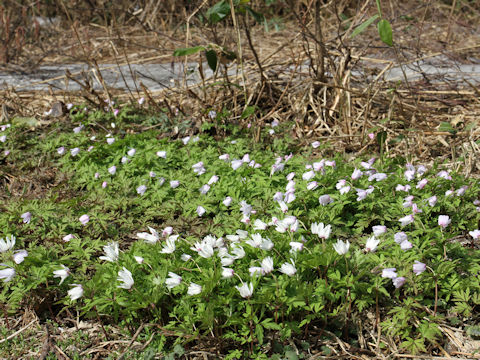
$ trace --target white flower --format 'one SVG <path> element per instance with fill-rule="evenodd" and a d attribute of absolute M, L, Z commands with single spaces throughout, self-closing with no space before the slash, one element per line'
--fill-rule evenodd
<path fill-rule="evenodd" d="M 233 161 L 232 159 L 231 166 L 233 170 L 237 170 L 243 163 L 243 161 L 242 160 L 234 159 Z"/>
<path fill-rule="evenodd" d="M 165 227 L 162 231 L 162 236 L 164 237 L 168 235 L 171 235 L 173 232 L 173 227 L 169 226 Z"/>
<path fill-rule="evenodd" d="M 400 244 L 404 241 L 407 240 L 407 234 L 404 232 L 399 232 L 394 234 L 394 241 L 399 244 Z"/>
<path fill-rule="evenodd" d="M 139 185 L 141 186 L 137 187 L 136 192 L 141 196 L 143 196 L 147 189 L 147 186 L 145 185 Z"/>
<path fill-rule="evenodd" d="M 138 233 L 136 234 L 137 238 L 141 239 L 147 242 L 152 244 L 156 243 L 159 239 L 160 238 L 158 232 L 154 229 L 150 227 L 148 227 L 150 234 L 145 232 Z"/>
<path fill-rule="evenodd" d="M 307 189 L 309 190 L 313 190 L 317 188 L 319 186 L 317 181 L 313 181 L 307 184 Z"/>
<path fill-rule="evenodd" d="M 405 226 L 414 222 L 414 216 L 412 215 L 407 215 L 407 216 L 401 218 L 399 221 L 401 224 L 401 226 Z"/>
<path fill-rule="evenodd" d="M 6 268 L 1 270 L 0 271 L 0 279 L 3 279 L 4 282 L 8 282 L 13 279 L 13 278 L 15 275 L 15 270 L 12 268 Z"/>
<path fill-rule="evenodd" d="M 319 198 L 319 203 L 324 206 L 333 202 L 333 200 L 329 195 L 325 194 L 326 195 L 321 195 Z"/>
<path fill-rule="evenodd" d="M 267 274 L 273 271 L 274 267 L 274 265 L 272 257 L 265 257 L 261 262 L 261 266 L 263 274 Z"/>
<path fill-rule="evenodd" d="M 469 235 L 473 237 L 472 238 L 477 240 L 480 239 L 480 230 L 476 229 L 477 230 L 469 231 Z"/>
<path fill-rule="evenodd" d="M 134 258 L 138 264 L 142 264 L 144 260 L 144 258 L 139 256 L 134 256 Z"/>
<path fill-rule="evenodd" d="M 311 146 L 315 149 L 317 148 L 322 144 L 318 141 L 313 141 L 315 142 L 311 143 Z"/>
<path fill-rule="evenodd" d="M 253 210 L 251 205 L 249 205 L 246 201 L 242 200 L 241 202 L 240 200 L 240 210 L 244 216 L 249 216 Z"/>
<path fill-rule="evenodd" d="M 259 219 L 256 219 L 253 224 L 253 229 L 256 230 L 265 230 L 268 226 L 268 225 Z"/>
<path fill-rule="evenodd" d="M 4 241 L 4 239 L 0 239 L 0 253 L 2 253 L 10 250 L 14 247 L 16 239 L 15 236 L 11 235 L 10 237 L 8 236 L 7 235 Z"/>
<path fill-rule="evenodd" d="M 231 204 L 233 199 L 229 196 L 228 196 L 223 200 L 223 204 L 227 207 L 229 207 Z"/>
<path fill-rule="evenodd" d="M 74 237 L 74 235 L 73 234 L 69 234 L 65 236 L 64 235 L 63 240 L 64 242 L 68 242 L 72 240 Z"/>
<path fill-rule="evenodd" d="M 109 169 L 108 167 L 108 172 L 112 175 L 114 175 L 116 172 L 116 166 L 115 165 L 111 166 Z"/>
<path fill-rule="evenodd" d="M 214 255 L 214 250 L 211 244 L 207 242 L 203 241 L 195 243 L 193 247 L 191 247 L 192 250 L 197 252 L 201 257 L 205 258 L 209 258 Z"/>
<path fill-rule="evenodd" d="M 231 251 L 235 259 L 240 259 L 244 257 L 245 256 L 245 252 L 242 246 L 238 245 L 234 245 L 236 246 L 232 246 Z"/>
<path fill-rule="evenodd" d="M 309 171 L 303 174 L 302 177 L 303 180 L 308 181 L 312 180 L 315 176 L 315 172 L 312 170 L 310 171 Z"/>
<path fill-rule="evenodd" d="M 107 245 L 103 247 L 104 253 L 105 251 L 106 256 L 100 256 L 99 259 L 101 260 L 105 260 L 110 262 L 114 262 L 118 260 L 119 252 L 118 242 L 112 242 Z"/>
<path fill-rule="evenodd" d="M 198 206 L 196 210 L 197 213 L 199 217 L 203 216 L 206 212 L 205 208 L 201 207 L 203 206 Z"/>
<path fill-rule="evenodd" d="M 111 137 L 108 137 L 110 138 L 106 138 L 108 139 L 106 140 L 109 145 L 113 144 L 115 142 L 115 138 Z"/>
<path fill-rule="evenodd" d="M 218 182 L 219 178 L 217 175 L 213 175 L 209 180 L 207 184 L 210 185 L 211 185 Z"/>
<path fill-rule="evenodd" d="M 256 233 L 257 234 L 253 234 L 249 240 L 245 241 L 245 243 L 255 248 L 260 248 L 261 244 L 262 244 L 263 240 L 262 236 L 260 234 Z"/>
<path fill-rule="evenodd" d="M 118 276 L 117 280 L 124 283 L 116 287 L 121 288 L 128 290 L 133 286 L 134 282 L 131 272 L 124 267 L 123 268 L 123 269 L 118 272 Z"/>
<path fill-rule="evenodd" d="M 288 244 L 291 246 L 291 252 L 295 252 L 303 250 L 304 244 L 301 242 L 297 242 L 293 241 Z"/>
<path fill-rule="evenodd" d="M 221 257 L 221 263 L 223 267 L 226 267 L 232 265 L 234 262 L 235 258 L 230 255 L 226 255 L 226 256 Z"/>
<path fill-rule="evenodd" d="M 280 210 L 284 213 L 286 213 L 288 211 L 288 207 L 285 203 L 284 201 L 279 201 L 278 204 L 280 208 Z"/>
<path fill-rule="evenodd" d="M 363 174 L 364 173 L 360 170 L 356 168 L 355 168 L 351 176 L 351 179 L 354 180 L 359 179 Z"/>
<path fill-rule="evenodd" d="M 210 189 L 210 185 L 206 184 L 204 185 L 199 188 L 199 192 L 204 195 L 207 194 Z"/>
<path fill-rule="evenodd" d="M 171 289 L 177 286 L 181 283 L 182 279 L 183 278 L 173 272 L 169 272 L 168 275 L 169 276 L 165 281 L 165 283 L 168 289 Z"/>
<path fill-rule="evenodd" d="M 224 161 L 228 161 L 230 157 L 229 154 L 223 154 L 219 156 L 219 159 Z"/>
<path fill-rule="evenodd" d="M 253 292 L 253 285 L 251 282 L 248 284 L 243 282 L 241 286 L 235 286 L 235 288 L 239 291 L 240 295 L 244 298 L 248 298 L 252 296 Z"/>
<path fill-rule="evenodd" d="M 127 153 L 128 156 L 133 157 L 136 153 L 136 149 L 132 148 L 128 150 Z"/>
<path fill-rule="evenodd" d="M 68 276 L 69 276 L 70 272 L 69 268 L 63 265 L 61 265 L 62 267 L 62 269 L 53 271 L 54 277 L 57 278 L 57 277 L 61 279 L 61 280 L 59 284 L 60 286 Z"/>
<path fill-rule="evenodd" d="M 29 256 L 28 255 L 28 252 L 25 250 L 17 250 L 19 251 L 15 251 L 15 252 L 13 255 L 13 259 L 16 264 L 19 264 L 23 262 L 25 257 Z"/>
<path fill-rule="evenodd" d="M 73 288 L 69 290 L 68 291 L 68 296 L 70 297 L 72 301 L 77 299 L 83 296 L 83 289 L 82 285 L 78 284 L 72 284 L 69 286 L 73 286 Z"/>
<path fill-rule="evenodd" d="M 382 225 L 377 225 L 372 227 L 373 234 L 376 236 L 379 236 L 387 232 L 387 227 Z"/>
<path fill-rule="evenodd" d="M 166 159 L 166 151 L 158 151 L 156 154 L 158 157 Z"/>
<path fill-rule="evenodd" d="M 374 252 L 376 249 L 380 241 L 375 238 L 375 236 L 371 236 L 373 237 L 368 238 L 366 242 L 365 248 L 367 252 Z"/>
<path fill-rule="evenodd" d="M 240 239 L 245 239 L 247 238 L 249 234 L 248 231 L 238 229 L 237 231 L 236 229 L 236 234 L 238 235 Z"/>
<path fill-rule="evenodd" d="M 273 242 L 270 239 L 266 238 L 265 240 L 264 238 L 260 246 L 260 249 L 268 251 L 270 251 L 274 246 Z"/>
<path fill-rule="evenodd" d="M 331 225 L 327 225 L 326 227 L 323 223 L 316 224 L 318 223 L 312 223 L 311 226 L 311 230 L 312 234 L 316 234 L 320 237 L 318 238 L 328 239 L 331 233 Z"/>
<path fill-rule="evenodd" d="M 161 253 L 168 254 L 173 253 L 176 249 L 175 240 L 180 236 L 178 235 L 172 235 L 174 236 L 170 236 L 166 239 L 166 243 L 165 245 L 161 251 Z"/>
<path fill-rule="evenodd" d="M 182 141 L 184 145 L 187 145 L 191 138 L 192 137 L 188 136 L 183 138 L 182 137 Z"/>
<path fill-rule="evenodd" d="M 191 296 L 200 294 L 202 290 L 202 286 L 199 285 L 194 283 L 191 283 L 188 288 L 187 293 L 187 294 Z"/>
<path fill-rule="evenodd" d="M 27 223 L 26 224 L 30 223 L 31 219 L 31 214 L 30 212 L 26 212 L 22 214 L 21 217 L 23 219 L 23 223 Z"/>
<path fill-rule="evenodd" d="M 289 276 L 291 276 L 295 275 L 296 271 L 297 271 L 294 263 L 292 259 L 291 258 L 291 263 L 286 263 L 282 264 L 279 270 L 281 272 Z"/>
<path fill-rule="evenodd" d="M 250 276 L 252 277 L 256 275 L 260 276 L 263 275 L 263 271 L 262 267 L 252 266 L 254 267 L 250 267 L 249 270 Z"/>
<path fill-rule="evenodd" d="M 190 260 L 191 256 L 191 255 L 184 253 L 181 256 L 181 260 L 185 262 L 189 260 Z"/>
<path fill-rule="evenodd" d="M 337 240 L 337 243 L 333 244 L 333 246 L 336 252 L 340 255 L 344 255 L 348 252 L 350 244 L 348 240 L 345 242 L 344 242 L 341 240 Z"/>
<path fill-rule="evenodd" d="M 71 149 L 71 156 L 73 157 L 77 155 L 79 155 L 77 154 L 81 151 L 80 150 L 79 148 L 75 148 Z"/>
<path fill-rule="evenodd" d="M 411 249 L 413 245 L 412 244 L 412 243 L 407 240 L 405 240 L 400 243 L 400 245 L 401 249 L 405 251 L 406 250 L 407 250 Z"/>
<path fill-rule="evenodd" d="M 79 218 L 79 220 L 81 223 L 81 224 L 85 226 L 89 221 L 90 219 L 88 215 L 85 214 L 83 215 Z"/>
<path fill-rule="evenodd" d="M 223 267 L 222 270 L 222 277 L 225 278 L 230 278 L 234 276 L 234 270 L 230 268 Z"/>
<path fill-rule="evenodd" d="M 204 163 L 201 161 L 193 165 L 192 166 L 194 173 L 198 174 L 196 175 L 201 175 L 205 173 L 206 171 L 206 169 L 204 167 Z"/>
<path fill-rule="evenodd" d="M 440 215 L 438 218 L 438 225 L 443 228 L 447 227 L 451 222 L 451 221 L 448 215 Z"/>
<path fill-rule="evenodd" d="M 180 184 L 181 183 L 177 180 L 174 180 L 170 181 L 170 185 L 172 189 L 173 187 L 173 189 L 178 187 Z"/>
<path fill-rule="evenodd" d="M 396 268 L 386 268 L 382 270 L 382 275 L 380 275 L 384 278 L 388 278 L 393 279 L 397 277 Z"/>
<path fill-rule="evenodd" d="M 65 152 L 65 147 L 62 146 L 58 148 L 57 151 L 59 155 L 63 155 Z"/>

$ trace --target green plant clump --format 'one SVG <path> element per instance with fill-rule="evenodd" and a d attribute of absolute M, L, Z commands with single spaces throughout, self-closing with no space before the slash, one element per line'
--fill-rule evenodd
<path fill-rule="evenodd" d="M 164 138 L 157 128 L 141 132 L 125 131 L 132 125 L 125 116 L 85 114 L 77 109 L 75 130 L 56 127 L 38 143 L 24 127 L 3 127 L 5 148 L 12 149 L 4 161 L 21 166 L 27 162 L 25 154 L 41 156 L 65 179 L 41 196 L 12 196 L 4 202 L 0 216 L 0 276 L 3 280 L 0 301 L 11 312 L 47 299 L 59 309 L 75 309 L 88 318 L 101 318 L 103 322 L 133 325 L 150 322 L 176 334 L 176 352 L 191 342 L 211 337 L 223 341 L 233 357 L 252 356 L 260 358 L 268 355 L 267 344 L 281 343 L 292 336 L 303 338 L 328 332 L 348 338 L 364 330 L 355 326 L 367 311 L 376 315 L 370 323 L 401 342 L 402 350 L 413 353 L 425 352 L 442 337 L 437 325 L 452 313 L 463 316 L 477 330 L 480 299 L 480 252 L 459 242 L 458 238 L 479 239 L 479 183 L 443 169 L 410 164 L 394 158 L 345 161 L 342 157 L 322 158 L 313 147 L 294 152 L 292 143 L 265 130 L 261 144 L 252 143 L 249 134 L 218 140 L 203 134 L 175 139 Z M 106 132 L 110 122 L 118 122 Z"/>

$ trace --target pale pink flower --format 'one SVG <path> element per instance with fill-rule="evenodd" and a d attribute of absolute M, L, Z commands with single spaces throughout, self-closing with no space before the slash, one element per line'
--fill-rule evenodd
<path fill-rule="evenodd" d="M 13 259 L 16 264 L 19 264 L 23 262 L 25 258 L 26 257 L 28 256 L 28 252 L 25 250 L 17 250 L 13 255 Z"/>
<path fill-rule="evenodd" d="M 233 200 L 230 196 L 228 196 L 223 200 L 223 204 L 227 207 L 229 207 L 231 204 Z"/>
<path fill-rule="evenodd" d="M 451 220 L 448 215 L 440 215 L 438 218 L 438 225 L 443 228 L 446 228 L 451 222 Z"/>
<path fill-rule="evenodd" d="M 333 202 L 333 200 L 329 195 L 325 194 L 326 195 L 321 195 L 319 198 L 319 203 L 324 206 Z"/>
<path fill-rule="evenodd" d="M 136 190 L 139 195 L 142 196 L 143 196 L 147 189 L 147 186 L 145 185 L 140 185 Z"/>
<path fill-rule="evenodd" d="M 417 189 L 423 189 L 426 185 L 428 182 L 428 180 L 427 179 L 423 179 L 419 181 L 416 186 Z"/>
<path fill-rule="evenodd" d="M 415 259 L 415 263 L 413 265 L 413 271 L 417 276 L 419 275 L 426 270 L 426 264 L 423 263 L 416 260 Z"/>
<path fill-rule="evenodd" d="M 80 223 L 85 226 L 90 220 L 89 216 L 86 214 L 82 215 L 79 219 Z"/>
<path fill-rule="evenodd" d="M 393 285 L 396 287 L 394 288 L 399 288 L 404 285 L 405 281 L 406 281 L 405 277 L 398 277 L 394 279 L 392 279 Z"/>
<path fill-rule="evenodd" d="M 315 177 L 315 173 L 312 169 L 312 171 L 307 172 L 302 175 L 302 179 L 306 181 L 309 181 Z"/>
<path fill-rule="evenodd" d="M 380 275 L 384 278 L 388 278 L 393 279 L 397 277 L 396 268 L 386 268 L 382 270 L 382 275 Z"/>
<path fill-rule="evenodd" d="M 414 216 L 412 215 L 407 215 L 399 219 L 399 221 L 401 224 L 401 226 L 405 226 L 410 224 L 414 222 Z"/>
<path fill-rule="evenodd" d="M 27 223 L 26 224 L 30 223 L 31 219 L 31 214 L 30 212 L 26 212 L 22 214 L 21 217 L 23 219 L 23 223 Z"/>
<path fill-rule="evenodd" d="M 355 168 L 351 176 L 352 181 L 353 180 L 356 180 L 360 178 L 363 174 L 364 173 L 360 170 L 356 168 Z"/>
<path fill-rule="evenodd" d="M 205 208 L 201 206 L 198 206 L 196 210 L 197 213 L 199 217 L 203 216 L 206 212 Z"/>
<path fill-rule="evenodd" d="M 387 227 L 382 225 L 377 225 L 372 227 L 372 230 L 375 236 L 379 236 L 387 232 Z"/>

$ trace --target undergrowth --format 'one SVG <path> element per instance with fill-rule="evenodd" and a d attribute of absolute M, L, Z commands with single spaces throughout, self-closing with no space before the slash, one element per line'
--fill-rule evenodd
<path fill-rule="evenodd" d="M 64 179 L 40 193 L 9 193 L 12 184 L 4 182 L 5 200 L 0 206 L 0 250 L 2 287 L 0 301 L 11 314 L 31 306 L 45 319 L 69 311 L 79 311 L 81 316 L 134 329 L 147 322 L 175 334 L 174 339 L 160 334 L 148 352 L 172 356 L 197 343 L 212 343 L 229 358 L 279 358 L 287 352 L 290 338 L 301 340 L 306 352 L 313 344 L 307 339 L 339 337 L 357 346 L 359 335 L 369 336 L 362 322 L 377 334 L 380 330 L 398 342 L 403 352 L 414 353 L 431 352 L 443 339 L 438 326 L 446 321 L 476 328 L 480 303 L 479 256 L 478 248 L 479 186 L 475 180 L 464 178 L 437 165 L 430 168 L 403 159 L 386 157 L 347 160 L 340 154 L 324 158 L 328 143 L 302 147 L 281 134 L 288 134 L 288 124 L 271 124 L 261 131 L 261 142 L 252 141 L 254 129 L 227 128 L 230 135 L 220 139 L 207 134 L 164 136 L 179 121 L 162 115 L 164 129 L 152 128 L 152 115 L 129 116 L 127 107 L 116 116 L 75 107 L 70 111 L 73 123 L 55 122 L 46 129 L 32 130 L 20 125 L 2 127 L 4 173 L 30 171 L 40 163 Z M 382 336 L 380 351 L 388 345 Z"/>

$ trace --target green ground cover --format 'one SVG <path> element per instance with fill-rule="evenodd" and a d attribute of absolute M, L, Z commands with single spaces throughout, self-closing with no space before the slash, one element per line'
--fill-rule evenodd
<path fill-rule="evenodd" d="M 147 323 L 163 329 L 138 358 L 152 358 L 157 354 L 174 358 L 193 346 L 212 346 L 228 358 L 303 358 L 310 352 L 332 353 L 321 341 L 337 337 L 353 346 L 380 353 L 389 351 L 388 336 L 406 353 L 432 352 L 445 341 L 438 324 L 451 323 L 478 334 L 478 308 L 480 304 L 480 253 L 477 247 L 480 198 L 478 182 L 438 166 L 428 167 L 385 155 L 348 160 L 323 142 L 302 146 L 287 137 L 289 124 L 271 124 L 261 130 L 261 142 L 252 141 L 256 125 L 245 129 L 227 125 L 226 136 L 214 136 L 215 126 L 206 126 L 198 135 L 167 136 L 176 129 L 188 129 L 188 120 L 144 113 L 127 106 L 116 115 L 73 107 L 68 120 L 35 127 L 29 123 L 12 121 L 11 126 L 3 126 L 1 170 L 4 176 L 0 217 L 0 276 L 3 280 L 0 295 L 6 317 L 33 308 L 42 319 L 59 326 L 65 313 L 78 313 L 82 319 L 97 319 L 106 329 L 115 324 L 127 332 Z M 1 344 L 4 353 L 21 352 L 21 339 Z M 147 326 L 139 339 L 149 339 L 153 329 Z M 292 350 L 289 339 L 294 339 L 300 348 L 299 354 Z M 373 348 L 358 340 L 362 337 L 377 343 Z M 2 338 L 11 333 L 3 329 Z"/>

